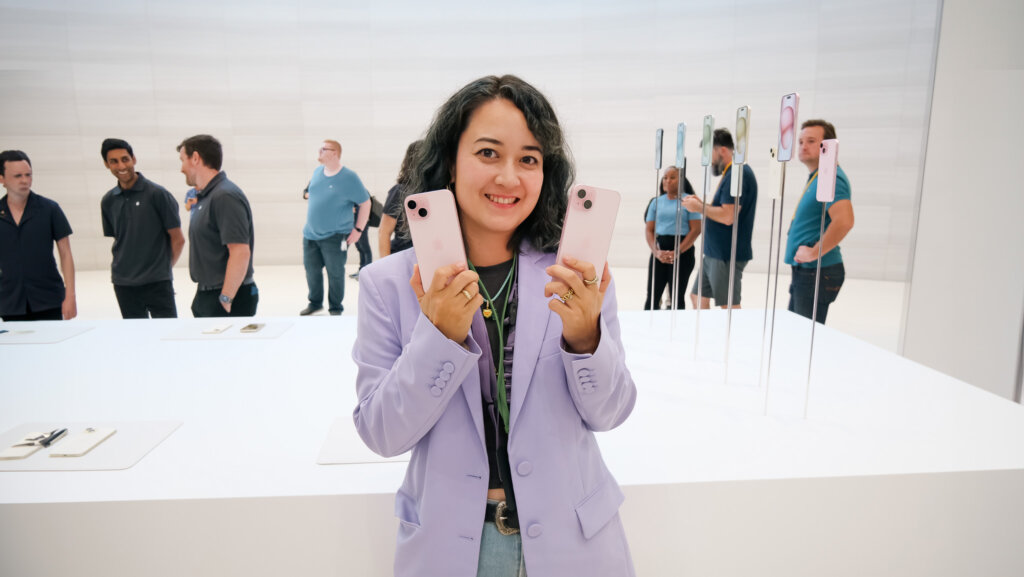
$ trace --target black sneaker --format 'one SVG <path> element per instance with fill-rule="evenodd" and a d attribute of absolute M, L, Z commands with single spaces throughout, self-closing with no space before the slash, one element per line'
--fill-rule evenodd
<path fill-rule="evenodd" d="M 323 305 L 316 305 L 310 304 L 304 309 L 299 312 L 300 316 L 307 316 L 312 314 L 323 309 Z"/>
<path fill-rule="evenodd" d="M 356 273 L 350 274 L 349 277 L 350 278 L 357 281 L 357 283 L 359 278 L 359 274 L 357 271 Z"/>

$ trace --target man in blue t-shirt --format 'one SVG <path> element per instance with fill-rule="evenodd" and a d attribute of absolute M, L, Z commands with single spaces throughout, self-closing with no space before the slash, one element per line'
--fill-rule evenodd
<path fill-rule="evenodd" d="M 706 228 L 704 232 L 705 258 L 701 277 L 696 280 L 690 297 L 696 309 L 697 304 L 698 283 L 702 283 L 700 308 L 710 308 L 710 300 L 714 297 L 716 305 L 726 309 L 729 305 L 728 290 L 732 244 L 733 223 L 738 217 L 734 288 L 731 301 L 733 308 L 739 308 L 741 300 L 742 272 L 753 256 L 751 243 L 757 197 L 757 183 L 752 169 L 746 164 L 742 165 L 743 173 L 742 193 L 738 199 L 731 194 L 734 144 L 728 129 L 720 128 L 714 131 L 712 155 L 712 174 L 721 178 L 712 203 L 707 206 Z M 700 214 L 704 209 L 704 203 L 694 195 L 684 197 L 683 205 L 687 210 Z"/>
<path fill-rule="evenodd" d="M 322 270 L 326 268 L 328 280 L 328 310 L 331 315 L 340 315 L 343 310 L 345 267 L 348 246 L 356 243 L 362 236 L 369 218 L 371 205 L 369 193 L 355 172 L 342 165 L 341 160 L 342 147 L 336 140 L 325 140 L 319 151 L 319 166 L 315 169 L 308 186 L 308 204 L 307 221 L 303 231 L 303 258 L 308 288 L 308 306 L 299 313 L 304 316 L 312 314 L 323 309 L 323 275 Z M 353 209 L 358 206 L 358 213 Z"/>
<path fill-rule="evenodd" d="M 834 201 L 827 204 L 824 236 L 820 238 L 822 211 L 822 204 L 816 200 L 818 167 L 821 141 L 836 138 L 836 132 L 832 123 L 814 118 L 802 124 L 799 140 L 799 159 L 810 171 L 807 184 L 797 205 L 788 235 L 785 262 L 793 267 L 788 310 L 812 319 L 815 279 L 820 240 L 821 260 L 821 273 L 816 320 L 824 324 L 830 304 L 835 300 L 844 281 L 845 271 L 839 244 L 854 226 L 850 182 L 841 167 L 837 167 Z"/>

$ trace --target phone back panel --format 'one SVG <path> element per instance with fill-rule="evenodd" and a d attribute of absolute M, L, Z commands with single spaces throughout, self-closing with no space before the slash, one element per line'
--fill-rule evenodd
<path fill-rule="evenodd" d="M 621 198 L 619 192 L 578 184 L 571 189 L 556 260 L 561 265 L 565 256 L 592 263 L 595 268 L 598 280 L 602 276 L 609 249 Z"/>
<path fill-rule="evenodd" d="M 445 189 L 409 195 L 403 203 L 424 290 L 429 290 L 436 269 L 453 264 L 467 264 L 460 224 L 453 194 Z"/>
<path fill-rule="evenodd" d="M 835 139 L 821 141 L 821 146 L 816 191 L 816 198 L 819 202 L 828 203 L 834 201 L 838 157 L 839 141 Z"/>
<path fill-rule="evenodd" d="M 742 106 L 737 110 L 735 140 L 735 146 L 733 160 L 734 164 L 743 164 L 747 162 L 747 155 L 749 139 L 750 117 L 750 106 Z"/>

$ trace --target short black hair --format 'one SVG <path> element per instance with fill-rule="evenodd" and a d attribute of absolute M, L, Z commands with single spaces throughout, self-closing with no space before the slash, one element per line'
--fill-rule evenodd
<path fill-rule="evenodd" d="M 801 128 L 802 129 L 810 127 L 822 127 L 824 132 L 823 140 L 837 139 L 836 131 L 833 124 L 827 121 L 820 119 L 810 119 L 802 123 Z"/>
<path fill-rule="evenodd" d="M 193 153 L 198 153 L 200 158 L 206 167 L 219 171 L 221 169 L 223 160 L 223 152 L 221 144 L 217 139 L 210 135 L 200 134 L 185 139 L 176 148 L 177 151 L 184 149 L 186 156 L 191 157 Z"/>
<path fill-rule="evenodd" d="M 514 75 L 482 77 L 471 82 L 457 91 L 438 109 L 413 162 L 409 183 L 403 192 L 402 201 L 410 194 L 446 188 L 452 181 L 460 137 L 468 125 L 472 114 L 483 105 L 494 100 L 503 99 L 511 103 L 523 113 L 529 130 L 540 145 L 543 157 L 543 181 L 538 202 L 531 214 L 520 224 L 510 239 L 509 248 L 517 251 L 522 240 L 528 239 L 537 251 L 552 252 L 557 249 L 568 200 L 568 189 L 576 175 L 573 160 L 553 107 L 538 89 Z"/>
<path fill-rule="evenodd" d="M 101 154 L 105 163 L 107 160 L 107 156 L 110 151 L 122 149 L 126 150 L 131 157 L 134 158 L 134 153 L 130 144 L 123 139 L 108 138 L 103 141 L 101 148 Z"/>
<path fill-rule="evenodd" d="M 713 146 L 717 147 L 721 146 L 729 149 L 730 150 L 734 150 L 734 142 L 731 134 L 727 128 L 719 128 L 714 130 L 713 139 Z"/>
<path fill-rule="evenodd" d="M 27 154 L 20 150 L 7 150 L 0 153 L 0 176 L 5 176 L 5 166 L 7 162 L 11 162 L 26 161 L 31 168 L 31 162 Z"/>

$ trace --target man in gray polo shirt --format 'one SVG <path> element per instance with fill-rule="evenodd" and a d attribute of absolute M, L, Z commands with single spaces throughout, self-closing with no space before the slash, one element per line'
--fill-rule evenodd
<path fill-rule="evenodd" d="M 172 268 L 180 256 L 184 243 L 176 199 L 164 188 L 150 181 L 135 170 L 136 159 L 131 145 L 124 140 L 107 138 L 100 146 L 105 165 L 117 180 L 117 185 L 105 194 L 100 202 L 104 236 L 113 237 L 111 270 L 114 289 L 123 318 L 177 318 L 174 294 Z"/>
<path fill-rule="evenodd" d="M 251 208 L 245 195 L 221 170 L 223 153 L 220 141 L 209 135 L 197 135 L 184 140 L 177 148 L 187 184 L 197 189 L 197 201 L 192 210 L 189 233 L 191 278 L 199 285 L 191 307 L 194 317 L 255 316 L 258 302 L 258 290 L 253 280 L 254 231 Z"/>

